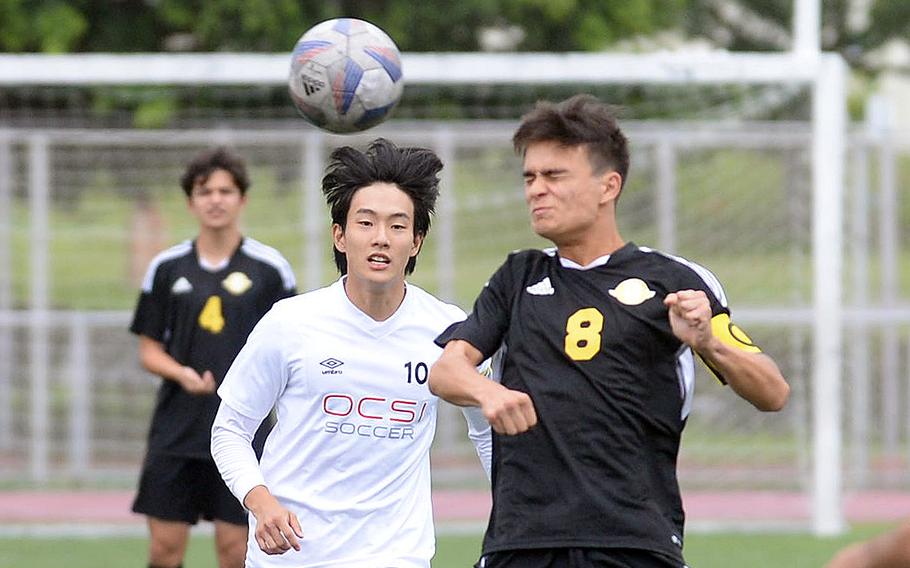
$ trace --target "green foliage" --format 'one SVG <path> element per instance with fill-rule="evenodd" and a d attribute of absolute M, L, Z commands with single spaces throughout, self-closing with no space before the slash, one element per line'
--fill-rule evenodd
<path fill-rule="evenodd" d="M 620 40 L 678 28 L 694 37 L 707 37 L 732 50 L 764 51 L 782 48 L 761 31 L 730 16 L 723 8 L 738 7 L 760 23 L 759 28 L 773 28 L 789 34 L 792 27 L 792 0 L 738 0 L 732 3 L 715 0 L 629 0 L 605 2 L 601 0 L 427 0 L 415 3 L 409 0 L 335 0 L 331 2 L 316 0 L 180 0 L 95 2 L 90 0 L 0 0 L 0 49 L 6 52 L 124 52 L 169 50 L 220 51 L 224 50 L 274 52 L 287 51 L 304 31 L 321 20 L 341 16 L 364 18 L 381 26 L 406 51 L 471 51 L 479 49 L 479 30 L 492 26 L 517 26 L 524 31 L 524 39 L 516 48 L 523 51 L 578 51 L 607 49 Z M 858 55 L 893 38 L 904 38 L 910 31 L 910 4 L 904 0 L 872 0 L 870 29 L 856 34 L 847 29 L 848 0 L 826 0 L 822 5 L 824 48 L 841 51 L 852 61 L 859 63 Z"/>
<path fill-rule="evenodd" d="M 63 53 L 71 50 L 83 36 L 88 27 L 88 23 L 82 13 L 67 4 L 59 3 L 55 3 L 42 7 L 35 13 L 35 24 L 41 51 L 47 53 Z"/>
<path fill-rule="evenodd" d="M 49 2 L 22 0 L 0 0 L 0 48 L 9 52 L 31 51 L 49 53 L 61 53 L 75 50 L 88 29 L 88 22 L 83 13 L 71 4 L 63 2 Z"/>
<path fill-rule="evenodd" d="M 24 8 L 24 0 L 0 0 L 0 49 L 6 52 L 18 52 L 28 49 L 30 19 Z"/>
<path fill-rule="evenodd" d="M 686 0 L 629 0 L 622 2 L 604 2 L 597 0 L 516 0 L 499 2 L 500 14 L 503 19 L 524 29 L 527 35 L 518 48 L 525 51 L 576 51 L 605 49 L 620 40 L 650 33 L 662 29 L 675 28 L 678 22 L 685 14 Z"/>
<path fill-rule="evenodd" d="M 280 51 L 289 50 L 297 39 L 308 27 L 327 16 L 328 10 L 323 4 L 290 0 L 222 0 L 218 2 L 174 0 L 164 0 L 158 4 L 159 16 L 171 32 L 191 33 L 195 41 L 193 49 L 201 51 Z"/>
<path fill-rule="evenodd" d="M 136 110 L 134 116 L 134 126 L 138 128 L 161 128 L 167 126 L 170 120 L 177 111 L 178 102 L 175 96 L 171 93 L 159 93 L 159 94 L 142 103 Z"/>
<path fill-rule="evenodd" d="M 905 0 L 877 0 L 873 6 L 871 16 L 872 24 L 866 38 L 867 45 L 876 45 L 884 42 L 893 37 L 906 39 L 910 34 L 910 3 Z"/>

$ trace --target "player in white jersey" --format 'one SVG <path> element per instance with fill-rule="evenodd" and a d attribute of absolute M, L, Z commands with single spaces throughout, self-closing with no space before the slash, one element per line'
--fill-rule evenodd
<path fill-rule="evenodd" d="M 334 150 L 322 187 L 331 210 L 335 260 L 343 277 L 330 286 L 277 303 L 255 328 L 218 391 L 222 401 L 212 432 L 212 454 L 231 492 L 251 511 L 247 567 L 269 567 L 428 568 L 435 549 L 430 488 L 429 450 L 435 431 L 437 399 L 427 388 L 428 370 L 442 351 L 432 340 L 451 324 L 466 318 L 463 311 L 406 282 L 427 233 L 438 193 L 438 173 L 443 165 L 431 150 L 399 147 L 379 138 L 363 153 L 347 146 Z M 465 412 L 471 437 L 489 476 L 490 427 L 477 408 Z M 257 426 L 274 406 L 278 418 L 258 464 L 250 442 Z"/>

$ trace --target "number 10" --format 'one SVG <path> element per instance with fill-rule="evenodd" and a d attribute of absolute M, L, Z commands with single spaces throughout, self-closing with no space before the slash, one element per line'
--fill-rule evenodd
<path fill-rule="evenodd" d="M 423 362 L 418 362 L 415 367 L 410 361 L 404 365 L 407 370 L 407 382 L 412 384 L 412 377 L 415 382 L 421 385 L 425 384 L 428 378 L 428 372 L 429 372 L 427 364 Z"/>

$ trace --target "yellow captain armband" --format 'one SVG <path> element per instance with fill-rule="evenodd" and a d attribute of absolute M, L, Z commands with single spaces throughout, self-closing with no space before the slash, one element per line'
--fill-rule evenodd
<path fill-rule="evenodd" d="M 745 332 L 731 321 L 729 314 L 722 313 L 713 317 L 711 321 L 713 335 L 726 345 L 748 352 L 754 353 L 758 353 L 762 352 L 760 348 L 756 346 Z"/>

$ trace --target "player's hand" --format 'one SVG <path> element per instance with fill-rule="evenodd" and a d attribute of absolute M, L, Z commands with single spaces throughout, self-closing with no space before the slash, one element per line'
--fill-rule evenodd
<path fill-rule="evenodd" d="M 244 502 L 256 519 L 255 539 L 261 550 L 270 555 L 281 555 L 292 548 L 298 552 L 301 548 L 298 540 L 303 538 L 303 533 L 296 515 L 282 506 L 274 496 L 264 487 L 260 485 L 251 490 Z"/>
<path fill-rule="evenodd" d="M 514 435 L 527 431 L 537 423 L 536 411 L 529 395 L 523 392 L 509 389 L 496 383 L 491 383 L 492 389 L 483 399 L 481 410 L 493 429 L 499 434 Z"/>
<path fill-rule="evenodd" d="M 216 390 L 216 385 L 214 377 L 211 371 L 207 370 L 200 376 L 192 367 L 185 366 L 179 380 L 181 385 L 188 393 L 198 395 L 213 394 Z"/>
<path fill-rule="evenodd" d="M 711 328 L 711 310 L 710 303 L 704 291 L 700 290 L 682 290 L 667 295 L 664 300 L 664 304 L 668 307 L 668 315 L 673 333 L 679 340 L 696 350 L 705 345 L 714 337 Z"/>
<path fill-rule="evenodd" d="M 855 543 L 840 551 L 836 555 L 829 563 L 825 565 L 825 568 L 848 568 L 868 565 L 868 560 L 865 555 L 863 547 L 865 543 Z"/>

